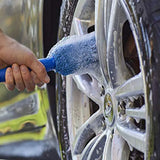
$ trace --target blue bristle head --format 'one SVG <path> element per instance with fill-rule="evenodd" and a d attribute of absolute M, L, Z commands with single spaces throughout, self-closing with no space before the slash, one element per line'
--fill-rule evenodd
<path fill-rule="evenodd" d="M 95 33 L 94 32 L 92 33 L 80 36 L 73 36 L 67 37 L 63 39 L 54 46 L 50 51 L 48 57 L 54 57 L 56 61 L 56 66 L 55 71 L 63 75 L 76 74 L 81 74 L 89 72 L 89 70 L 90 70 L 96 67 L 100 64 L 99 63 L 96 45 L 95 37 Z"/>

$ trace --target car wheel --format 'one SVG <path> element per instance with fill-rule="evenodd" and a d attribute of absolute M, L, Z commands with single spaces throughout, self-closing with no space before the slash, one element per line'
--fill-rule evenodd
<path fill-rule="evenodd" d="M 70 30 L 70 35 L 75 34 L 80 35 L 95 31 L 100 64 L 100 73 L 93 75 L 88 74 L 82 75 L 72 75 L 65 78 L 59 77 L 59 89 L 63 88 L 58 95 L 58 102 L 59 112 L 58 116 L 59 122 L 59 133 L 63 159 L 85 160 L 123 160 L 160 159 L 160 150 L 159 152 L 160 141 L 157 135 L 160 135 L 159 123 L 160 107 L 159 109 L 160 79 L 158 75 L 160 68 L 160 49 L 159 45 L 160 39 L 160 2 L 157 0 L 153 1 L 145 0 L 130 1 L 126 0 L 99 0 L 95 1 L 91 0 L 82 0 L 77 3 Z"/>

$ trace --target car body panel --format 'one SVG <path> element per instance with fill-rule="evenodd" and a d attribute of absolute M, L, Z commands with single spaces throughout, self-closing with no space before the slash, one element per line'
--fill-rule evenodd
<path fill-rule="evenodd" d="M 36 156 L 39 160 L 40 158 L 45 159 L 44 153 L 48 153 L 49 156 L 52 150 L 52 155 L 57 149 L 57 140 L 49 105 L 47 90 L 45 85 L 40 88 L 36 87 L 35 91 L 31 92 L 24 91 L 20 92 L 16 89 L 11 92 L 5 88 L 4 84 L 0 84 L 0 149 L 0 158 L 22 157 L 26 157 L 30 158 Z M 44 0 L 0 0 L 0 29 L 5 33 L 19 42 L 24 45 L 31 49 L 35 54 L 37 58 L 43 57 L 43 6 Z M 40 152 L 35 153 L 26 155 L 25 151 L 26 149 L 28 153 L 37 148 L 46 144 L 47 142 L 48 147 L 42 147 Z M 9 149 L 11 148 L 16 148 L 21 151 L 17 152 L 16 149 Z M 29 143 L 28 147 L 25 146 Z M 48 158 L 48 160 L 52 157 Z"/>

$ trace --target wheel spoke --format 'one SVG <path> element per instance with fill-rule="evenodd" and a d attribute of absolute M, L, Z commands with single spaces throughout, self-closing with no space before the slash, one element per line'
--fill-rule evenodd
<path fill-rule="evenodd" d="M 129 155 L 130 151 L 128 144 L 126 142 L 119 134 L 115 133 L 114 133 L 112 142 L 111 157 L 112 160 L 127 160 L 129 159 Z"/>
<path fill-rule="evenodd" d="M 121 86 L 119 87 L 115 93 L 116 97 L 119 98 L 120 98 L 135 96 L 142 94 L 144 94 L 143 83 L 142 76 L 140 72 L 139 74 L 128 80 Z"/>
<path fill-rule="evenodd" d="M 71 34 L 75 34 L 79 35 L 88 33 L 88 28 L 93 25 L 94 25 L 94 15 L 93 17 L 95 10 L 95 2 L 93 1 L 82 1 L 84 2 L 80 1 L 82 2 L 78 2 L 77 6 L 79 6 L 75 11 L 75 15 L 73 19 L 72 24 Z"/>
<path fill-rule="evenodd" d="M 145 105 L 144 105 L 140 108 L 133 108 L 135 109 L 127 108 L 126 111 L 126 115 L 127 115 L 134 118 L 142 119 L 146 119 L 146 112 Z"/>
<path fill-rule="evenodd" d="M 112 135 L 110 130 L 108 130 L 107 133 L 107 138 L 104 149 L 103 154 L 102 160 L 111 160 L 111 153 L 112 139 Z"/>
<path fill-rule="evenodd" d="M 76 76 L 78 75 L 74 76 L 74 79 L 76 83 L 79 90 L 80 90 L 91 99 L 97 104 L 100 106 L 104 105 L 103 104 L 103 98 L 101 96 L 101 92 L 102 90 L 101 85 L 100 87 L 98 83 L 94 78 L 90 78 L 88 75 Z"/>
<path fill-rule="evenodd" d="M 72 23 L 72 27 L 71 34 L 73 34 L 82 35 L 88 33 L 89 31 L 88 32 L 89 27 L 93 27 L 90 31 L 94 31 L 94 23 L 95 23 L 93 14 L 94 16 L 95 7 L 94 9 L 95 3 L 94 1 L 86 1 L 84 2 L 79 2 L 79 7 L 75 12 L 76 18 L 75 16 Z M 98 81 L 101 83 L 102 85 L 103 81 L 103 79 L 98 65 L 96 70 L 91 71 L 90 76 L 86 74 L 87 75 L 79 75 L 73 76 L 78 88 L 85 94 L 90 98 L 97 104 L 101 106 L 103 103 L 103 101 L 100 95 L 101 93 L 101 87 L 100 89 L 98 85 Z M 87 6 L 87 10 L 83 9 Z M 95 78 L 98 80 L 96 81 Z M 91 78 L 88 78 L 89 77 Z"/>
<path fill-rule="evenodd" d="M 104 0 L 104 6 L 105 4 L 104 11 L 106 14 L 104 14 L 104 26 L 106 26 L 105 33 L 105 37 L 109 36 L 108 35 L 108 29 L 107 31 L 109 24 L 110 16 L 111 12 L 111 8 L 113 1 L 111 0 Z"/>
<path fill-rule="evenodd" d="M 136 130 L 137 129 L 130 124 L 124 123 L 118 124 L 117 122 L 117 126 L 116 126 L 119 133 L 127 142 L 129 144 L 133 147 L 142 152 L 145 152 L 146 148 L 146 143 L 145 145 L 146 138 L 146 134 L 142 131 L 138 131 L 138 129 Z"/>
<path fill-rule="evenodd" d="M 90 21 L 92 20 L 82 20 L 78 18 L 75 17 L 73 21 L 74 32 L 78 35 L 82 35 L 87 33 L 87 28 L 88 30 L 89 24 L 90 26 L 92 22 Z"/>
<path fill-rule="evenodd" d="M 83 151 L 82 156 L 82 160 L 86 160 L 87 159 L 90 152 L 93 146 L 99 137 L 99 135 L 95 137 L 87 144 L 87 145 Z"/>
<path fill-rule="evenodd" d="M 88 156 L 87 160 L 91 160 L 96 159 L 98 160 L 101 159 L 103 154 L 102 155 L 103 152 L 107 136 L 106 135 L 106 134 L 103 133 L 97 140 L 93 146 Z"/>
<path fill-rule="evenodd" d="M 130 73 L 127 67 L 124 59 L 123 50 L 123 45 L 121 40 L 119 39 L 122 39 L 122 31 L 123 25 L 126 21 L 126 17 L 122 9 L 118 4 L 118 0 L 114 0 L 112 3 L 111 9 L 112 13 L 109 15 L 110 17 L 108 24 L 109 24 L 108 27 L 107 31 L 108 33 L 107 38 L 106 42 L 107 40 L 107 59 L 108 67 L 107 65 L 110 80 L 112 83 L 113 88 L 114 88 L 122 84 L 130 77 Z M 117 25 L 117 24 L 121 24 L 122 25 Z"/>
<path fill-rule="evenodd" d="M 97 25 L 94 27 L 96 27 L 95 31 L 97 40 L 96 43 L 97 41 L 97 48 L 100 60 L 100 64 L 101 66 L 102 72 L 105 78 L 105 82 L 108 83 L 109 83 L 109 78 L 108 69 L 107 71 L 108 65 L 106 59 L 106 52 L 107 54 L 106 47 L 107 49 L 106 45 L 106 41 L 105 32 L 103 28 L 101 27 L 104 26 L 103 17 L 104 19 L 104 11 L 103 13 L 104 1 L 102 0 L 98 0 L 100 1 L 96 1 L 96 14 L 95 21 Z M 106 83 L 105 85 L 107 85 Z"/>
<path fill-rule="evenodd" d="M 76 135 L 74 144 L 73 149 L 74 147 L 74 153 L 76 154 L 80 154 L 82 152 L 88 141 L 89 140 L 95 136 L 96 135 L 100 133 L 104 127 L 103 124 L 103 114 L 99 111 L 97 112 L 88 119 L 79 129 Z"/>

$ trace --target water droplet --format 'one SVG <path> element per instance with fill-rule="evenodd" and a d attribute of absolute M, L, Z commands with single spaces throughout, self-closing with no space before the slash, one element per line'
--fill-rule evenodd
<path fill-rule="evenodd" d="M 137 118 L 135 119 L 137 123 L 140 123 L 140 119 Z"/>
<path fill-rule="evenodd" d="M 140 128 L 135 129 L 138 131 L 140 131 Z"/>
<path fill-rule="evenodd" d="M 97 154 L 99 154 L 99 150 L 97 148 L 96 153 Z"/>
<path fill-rule="evenodd" d="M 155 151 L 154 153 L 154 157 L 157 157 L 157 155 Z"/>
<path fill-rule="evenodd" d="M 158 59 L 157 57 L 155 60 L 155 61 L 157 64 L 159 60 Z"/>

